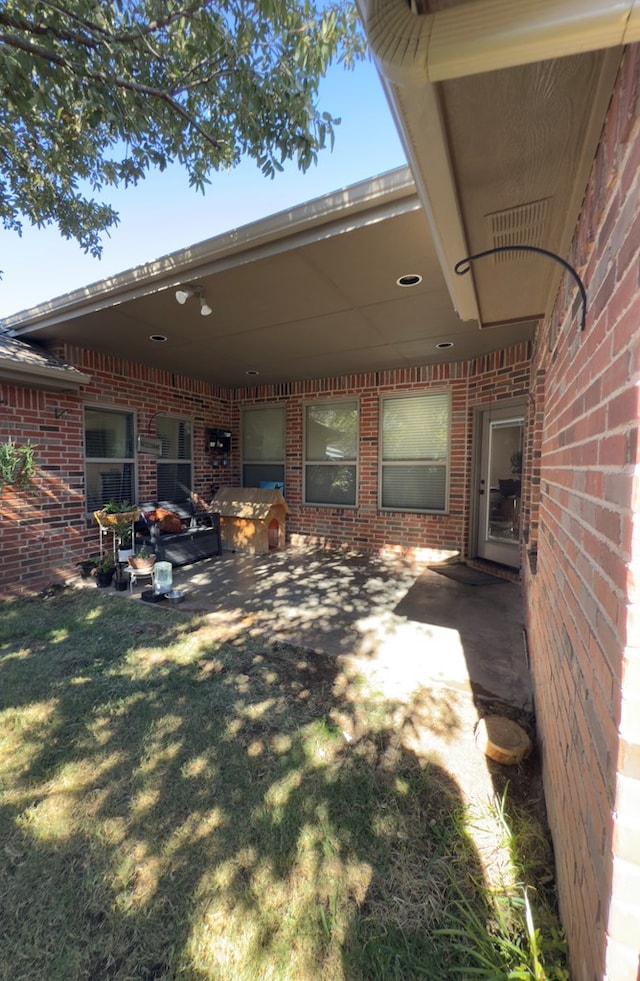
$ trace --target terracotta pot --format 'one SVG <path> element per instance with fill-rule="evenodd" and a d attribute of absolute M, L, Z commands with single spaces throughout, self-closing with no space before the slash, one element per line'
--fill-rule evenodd
<path fill-rule="evenodd" d="M 156 556 L 144 557 L 133 555 L 128 558 L 128 565 L 136 571 L 144 572 L 147 571 L 151 571 L 155 565 L 156 560 Z"/>

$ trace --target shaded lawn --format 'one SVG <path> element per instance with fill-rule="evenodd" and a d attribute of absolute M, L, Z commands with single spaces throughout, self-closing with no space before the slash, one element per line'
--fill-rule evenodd
<path fill-rule="evenodd" d="M 486 924 L 491 918 L 481 867 L 465 826 L 465 813 L 456 784 L 440 767 L 406 749 L 402 729 L 428 717 L 430 726 L 454 730 L 458 722 L 448 702 L 422 690 L 411 705 L 398 706 L 368 688 L 365 679 L 341 674 L 334 660 L 246 636 L 225 644 L 202 619 L 138 604 L 108 591 L 81 590 L 0 606 L 0 847 L 0 969 L 4 979 L 214 979 L 218 981 L 322 981 L 466 977 L 469 949 L 437 932 L 462 894 Z"/>

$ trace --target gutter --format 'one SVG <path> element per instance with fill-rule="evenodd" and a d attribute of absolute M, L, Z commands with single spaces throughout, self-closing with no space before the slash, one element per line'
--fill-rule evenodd
<path fill-rule="evenodd" d="M 420 210 L 421 202 L 409 167 L 404 166 L 256 221 L 76 290 L 5 318 L 1 326 L 11 337 L 25 337 L 44 328 L 145 296 L 180 286 L 186 282 L 249 263 L 259 258 L 283 252 L 305 244 L 410 211 Z"/>
<path fill-rule="evenodd" d="M 91 376 L 85 374 L 71 367 L 57 367 L 49 365 L 20 365 L 13 360 L 0 357 L 0 381 L 9 384 L 48 390 L 64 391 L 77 393 L 81 386 L 88 384 L 91 380 Z"/>
<path fill-rule="evenodd" d="M 359 0 L 370 46 L 385 76 L 396 84 L 411 84 L 417 81 L 435 82 L 628 44 L 640 40 L 640 0 L 485 0 L 465 3 L 433 14 L 414 15 L 406 0 Z"/>

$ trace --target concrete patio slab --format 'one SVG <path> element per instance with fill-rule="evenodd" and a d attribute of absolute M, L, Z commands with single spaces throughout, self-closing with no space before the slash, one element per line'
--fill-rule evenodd
<path fill-rule="evenodd" d="M 231 553 L 173 570 L 174 587 L 185 591 L 185 601 L 175 608 L 184 613 L 205 615 L 231 637 L 244 632 L 344 659 L 353 673 L 359 666 L 387 693 L 403 697 L 420 687 L 437 686 L 471 693 L 475 699 L 497 701 L 525 711 L 532 709 L 532 693 L 525 649 L 523 608 L 520 585 L 509 581 L 473 586 L 453 581 L 421 565 L 396 557 L 374 557 L 348 551 L 291 548 L 258 556 Z"/>

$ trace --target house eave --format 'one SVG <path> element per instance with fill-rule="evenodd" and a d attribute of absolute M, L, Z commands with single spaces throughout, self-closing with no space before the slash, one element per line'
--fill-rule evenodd
<path fill-rule="evenodd" d="M 70 367 L 62 367 L 58 368 L 51 366 L 37 368 L 32 366 L 22 367 L 7 359 L 0 358 L 0 382 L 42 390 L 51 390 L 62 391 L 77 394 L 82 386 L 87 385 L 91 380 L 90 376 Z"/>
<path fill-rule="evenodd" d="M 389 216 L 421 208 L 415 184 L 409 166 L 404 166 L 235 229 L 63 295 L 5 318 L 2 327 L 13 337 L 25 337 L 40 330 L 162 290 L 174 288 L 189 281 L 260 256 L 269 255 L 295 248 L 299 244 L 334 234 L 339 228 L 354 229 Z"/>

